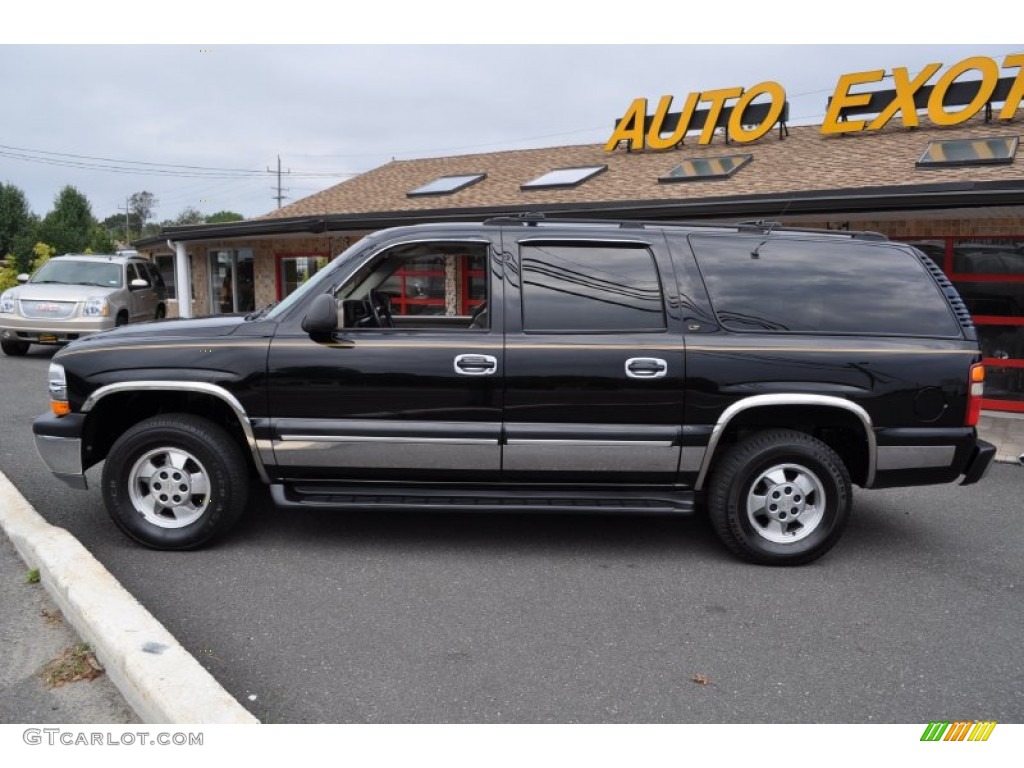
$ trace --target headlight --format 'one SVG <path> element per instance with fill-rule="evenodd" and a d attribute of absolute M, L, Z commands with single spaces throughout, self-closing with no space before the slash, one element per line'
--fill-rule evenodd
<path fill-rule="evenodd" d="M 106 297 L 100 296 L 98 297 L 90 297 L 85 300 L 83 311 L 83 316 L 96 317 L 105 317 L 109 315 L 110 310 L 110 306 Z"/>
<path fill-rule="evenodd" d="M 12 314 L 15 312 L 16 294 L 14 290 L 7 290 L 0 297 L 0 313 Z"/>
<path fill-rule="evenodd" d="M 59 416 L 64 415 L 70 412 L 70 407 L 67 396 L 67 387 L 65 370 L 62 365 L 55 363 L 51 363 L 49 367 L 48 376 L 48 387 L 51 400 L 51 409 L 53 413 Z"/>

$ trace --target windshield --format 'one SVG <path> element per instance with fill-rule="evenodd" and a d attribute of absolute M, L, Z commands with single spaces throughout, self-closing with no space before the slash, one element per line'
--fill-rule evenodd
<path fill-rule="evenodd" d="M 347 249 L 325 268 L 320 270 L 266 314 L 266 319 L 277 320 L 282 317 L 309 294 L 322 292 L 332 276 L 336 275 L 338 266 L 353 256 L 356 252 L 361 251 L 372 241 L 372 236 L 368 236 Z"/>
<path fill-rule="evenodd" d="M 58 258 L 46 262 L 31 278 L 30 283 L 50 283 L 88 285 L 110 288 L 117 288 L 122 287 L 122 270 L 120 264 L 103 262 L 62 260 Z"/>

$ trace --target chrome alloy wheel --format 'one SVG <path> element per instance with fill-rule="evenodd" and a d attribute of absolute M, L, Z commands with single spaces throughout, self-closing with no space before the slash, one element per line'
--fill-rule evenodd
<path fill-rule="evenodd" d="M 822 521 L 826 503 L 824 487 L 819 477 L 804 466 L 793 464 L 780 464 L 769 468 L 758 476 L 750 487 L 747 497 L 747 517 L 756 534 L 771 542 L 783 544 L 799 541 L 810 535 Z"/>
<path fill-rule="evenodd" d="M 181 528 L 189 525 L 201 517 L 209 505 L 210 486 L 209 473 L 194 455 L 180 448 L 164 447 L 147 452 L 135 462 L 129 474 L 129 496 L 134 507 L 147 521 L 162 528 Z"/>

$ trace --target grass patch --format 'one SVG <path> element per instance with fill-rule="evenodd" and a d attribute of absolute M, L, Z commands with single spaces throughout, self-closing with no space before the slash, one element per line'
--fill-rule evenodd
<path fill-rule="evenodd" d="M 103 668 L 96 659 L 87 643 L 79 643 L 60 652 L 57 657 L 46 663 L 42 668 L 39 673 L 45 685 L 49 688 L 59 687 L 67 683 L 83 680 L 92 680 L 103 673 Z"/>
<path fill-rule="evenodd" d="M 40 582 L 40 573 L 38 568 L 33 568 L 26 572 L 25 577 L 25 583 L 30 584 L 36 584 Z"/>

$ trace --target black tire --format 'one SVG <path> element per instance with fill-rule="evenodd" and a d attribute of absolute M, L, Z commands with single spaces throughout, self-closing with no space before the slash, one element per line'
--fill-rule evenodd
<path fill-rule="evenodd" d="M 0 340 L 0 347 L 5 355 L 14 357 L 26 355 L 30 347 L 30 343 L 5 338 Z"/>
<path fill-rule="evenodd" d="M 716 464 L 709 487 L 708 514 L 714 530 L 726 546 L 739 557 L 750 562 L 769 565 L 800 565 L 821 557 L 838 541 L 848 521 L 852 497 L 852 488 L 847 468 L 837 454 L 822 441 L 801 432 L 780 429 L 759 432 L 730 448 Z"/>
<path fill-rule="evenodd" d="M 130 318 L 127 312 L 122 311 L 118 313 L 115 319 L 115 327 L 118 327 L 126 325 L 130 322 Z"/>
<path fill-rule="evenodd" d="M 163 550 L 182 550 L 200 547 L 226 532 L 238 521 L 246 506 L 249 479 L 248 467 L 240 447 L 221 427 L 206 419 L 188 414 L 167 414 L 149 418 L 130 428 L 115 442 L 106 459 L 102 475 L 102 492 L 108 513 L 124 533 L 145 546 Z M 172 507 L 163 506 L 162 501 L 168 502 Z"/>

